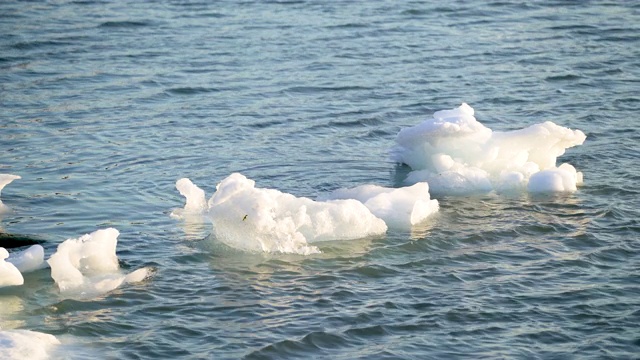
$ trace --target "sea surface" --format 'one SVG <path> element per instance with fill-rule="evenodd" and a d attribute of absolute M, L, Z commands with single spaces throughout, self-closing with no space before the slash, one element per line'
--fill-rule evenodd
<path fill-rule="evenodd" d="M 69 299 L 59 292 L 47 269 L 25 275 L 25 286 L 0 289 L 0 328 L 46 332 L 61 340 L 53 359 L 441 359 L 454 358 L 627 359 L 640 357 L 640 3 L 633 1 L 310 1 L 22 1 L 0 1 L 0 172 L 22 176 L 2 191 L 2 202 L 11 208 L 0 224 L 3 232 L 41 241 L 48 258 L 62 241 L 111 226 L 119 230 L 118 255 L 123 270 L 152 267 L 152 277 L 94 298 Z M 385 236 L 317 244 L 323 253 L 307 256 L 239 252 L 211 237 L 211 225 L 188 224 L 170 217 L 171 210 L 185 205 L 174 182 L 188 176 L 211 196 L 218 182 L 237 171 L 264 187 L 311 198 L 338 188 L 369 184 L 398 187 L 402 168 L 388 159 L 397 131 L 430 118 L 434 111 L 456 107 L 465 102 L 474 107 L 478 121 L 499 132 L 547 121 L 586 132 L 587 140 L 560 157 L 584 173 L 584 183 L 576 193 L 440 196 L 440 212 L 410 231 L 389 230 Z"/>

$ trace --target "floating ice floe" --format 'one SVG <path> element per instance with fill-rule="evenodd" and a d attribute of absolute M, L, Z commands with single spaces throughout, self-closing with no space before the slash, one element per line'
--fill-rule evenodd
<path fill-rule="evenodd" d="M 5 174 L 0 174 L 0 194 L 4 187 L 10 183 L 14 180 L 19 179 L 21 179 L 21 177 L 17 175 Z M 1 200 L 0 201 L 0 213 L 5 212 L 7 209 L 6 205 L 3 204 Z"/>
<path fill-rule="evenodd" d="M 394 161 L 408 165 L 412 170 L 404 181 L 409 184 L 424 181 L 428 182 L 432 193 L 445 194 L 461 194 L 496 191 L 501 192 L 521 191 L 542 192 L 575 191 L 576 186 L 582 184 L 582 174 L 569 164 L 556 165 L 557 157 L 562 156 L 567 148 L 582 144 L 587 137 L 581 130 L 572 130 L 555 124 L 549 121 L 518 130 L 502 132 L 493 131 L 476 120 L 473 108 L 464 103 L 459 108 L 435 112 L 432 118 L 412 127 L 401 129 L 396 138 L 396 145 L 391 152 L 391 156 Z"/>
<path fill-rule="evenodd" d="M 0 287 L 23 285 L 24 283 L 23 273 L 31 272 L 45 267 L 46 265 L 44 261 L 44 248 L 40 245 L 34 245 L 23 251 L 10 253 L 4 248 L 0 247 Z"/>
<path fill-rule="evenodd" d="M 339 189 L 318 198 L 323 200 L 338 199 L 354 199 L 361 202 L 376 216 L 384 220 L 388 227 L 398 229 L 409 229 L 413 226 L 423 221 L 430 215 L 438 211 L 439 207 L 438 201 L 434 199 L 430 199 L 429 186 L 426 182 L 421 182 L 411 186 L 400 188 L 388 188 L 375 185 L 363 185 L 349 189 Z"/>
<path fill-rule="evenodd" d="M 54 336 L 49 334 L 27 330 L 2 330 L 0 333 L 0 359 L 23 360 L 41 360 L 49 358 L 52 352 L 60 343 L 58 339 Z"/>
<path fill-rule="evenodd" d="M 0 287 L 12 286 L 21 285 L 24 283 L 24 279 L 21 273 L 15 265 L 5 260 L 10 256 L 7 250 L 0 247 Z"/>
<path fill-rule="evenodd" d="M 11 253 L 7 261 L 11 263 L 23 274 L 45 268 L 47 264 L 44 259 L 45 255 L 44 252 L 44 248 L 40 245 L 33 245 L 25 250 Z"/>
<path fill-rule="evenodd" d="M 145 268 L 139 269 L 126 275 L 122 274 L 120 270 L 116 253 L 117 238 L 119 234 L 118 230 L 111 228 L 96 231 L 76 239 L 68 239 L 59 245 L 56 252 L 47 261 L 51 268 L 51 275 L 61 292 L 66 293 L 74 293 L 94 295 L 108 292 L 118 287 L 124 283 L 139 282 L 148 276 L 149 270 Z"/>
<path fill-rule="evenodd" d="M 172 212 L 173 217 L 184 217 L 188 215 L 201 214 L 208 218 L 213 224 L 213 233 L 218 240 L 232 247 L 247 251 L 292 253 L 303 254 L 319 253 L 318 248 L 311 244 L 323 241 L 356 239 L 385 233 L 387 229 L 386 222 L 374 215 L 362 202 L 352 199 L 316 201 L 303 197 L 298 197 L 272 189 L 256 188 L 255 182 L 235 172 L 218 184 L 212 197 L 206 202 L 204 192 L 187 179 L 179 179 L 175 186 L 187 199 L 185 208 Z"/>

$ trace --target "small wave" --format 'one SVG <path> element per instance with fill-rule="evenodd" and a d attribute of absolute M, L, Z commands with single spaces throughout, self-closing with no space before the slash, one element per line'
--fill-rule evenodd
<path fill-rule="evenodd" d="M 598 27 L 593 25 L 579 24 L 564 24 L 562 25 L 557 25 L 549 27 L 550 30 L 556 31 L 577 30 L 581 32 L 589 33 L 593 33 L 599 31 Z"/>
<path fill-rule="evenodd" d="M 578 75 L 574 74 L 566 74 L 564 75 L 559 75 L 549 76 L 545 78 L 545 80 L 551 82 L 568 81 L 581 79 L 582 77 Z"/>
<path fill-rule="evenodd" d="M 366 23 L 347 23 L 343 24 L 336 25 L 330 26 L 328 26 L 327 29 L 357 29 L 366 28 L 370 27 L 370 25 Z"/>
<path fill-rule="evenodd" d="M 266 0 L 265 3 L 281 5 L 296 5 L 305 4 L 308 2 L 304 0 Z"/>
<path fill-rule="evenodd" d="M 427 15 L 431 13 L 431 11 L 426 9 L 409 9 L 401 12 L 402 15 L 416 16 L 420 16 Z"/>
<path fill-rule="evenodd" d="M 263 129 L 275 126 L 283 125 L 287 123 L 287 120 L 272 120 L 262 121 L 258 120 L 258 121 L 248 124 L 248 126 L 254 128 L 259 129 Z M 260 117 L 255 114 L 254 117 Z"/>
<path fill-rule="evenodd" d="M 344 333 L 346 335 L 357 338 L 366 339 L 372 337 L 378 337 L 388 335 L 389 333 L 384 326 L 380 325 L 372 325 L 374 326 L 359 327 L 346 330 Z"/>
<path fill-rule="evenodd" d="M 282 92 L 287 93 L 291 93 L 310 94 L 322 92 L 332 92 L 351 91 L 372 90 L 368 87 L 356 86 L 325 86 L 327 87 L 319 86 L 295 86 L 282 90 Z"/>
<path fill-rule="evenodd" d="M 98 27 L 103 28 L 132 28 L 143 27 L 148 26 L 152 24 L 151 22 L 141 21 L 108 21 L 100 24 Z"/>
<path fill-rule="evenodd" d="M 375 126 L 380 125 L 384 122 L 380 119 L 375 117 L 371 117 L 365 118 L 355 120 L 347 121 L 330 121 L 328 125 L 330 127 L 347 128 L 367 126 Z"/>
<path fill-rule="evenodd" d="M 180 95 L 189 95 L 207 93 L 212 93 L 221 91 L 221 90 L 217 88 L 197 87 L 179 87 L 175 88 L 171 88 L 165 91 L 171 94 Z"/>
<path fill-rule="evenodd" d="M 320 355 L 329 355 L 332 351 L 349 345 L 345 338 L 341 336 L 322 331 L 317 331 L 309 333 L 299 340 L 282 340 L 262 348 L 247 355 L 247 358 L 289 358 L 306 355 L 310 358 Z"/>
<path fill-rule="evenodd" d="M 345 273 L 354 273 L 357 277 L 374 278 L 382 278 L 396 276 L 399 272 L 393 269 L 380 265 L 366 265 L 364 266 L 360 266 L 350 270 Z"/>
<path fill-rule="evenodd" d="M 103 2 L 101 1 L 83 0 L 74 0 L 76 1 L 72 1 L 71 4 L 83 5 L 87 5 L 100 4 Z"/>
<path fill-rule="evenodd" d="M 37 49 L 45 47 L 58 46 L 64 46 L 71 45 L 72 43 L 65 41 L 48 40 L 44 41 L 38 40 L 33 41 L 21 42 L 12 45 L 13 48 L 20 50 L 28 50 Z"/>

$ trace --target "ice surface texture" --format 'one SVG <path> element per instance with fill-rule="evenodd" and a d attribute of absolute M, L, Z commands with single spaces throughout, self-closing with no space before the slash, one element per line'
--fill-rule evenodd
<path fill-rule="evenodd" d="M 473 109 L 464 102 L 459 108 L 435 112 L 432 118 L 412 127 L 402 129 L 395 138 L 396 145 L 391 152 L 391 156 L 394 161 L 408 165 L 412 170 L 404 181 L 409 184 L 424 181 L 428 182 L 432 192 L 438 194 L 463 194 L 495 191 L 500 192 L 527 191 L 534 192 L 576 191 L 576 185 L 582 184 L 582 173 L 576 171 L 573 166 L 566 164 L 556 167 L 556 159 L 563 154 L 567 148 L 582 144 L 587 137 L 582 131 L 565 128 L 548 121 L 522 129 L 504 132 L 493 131 L 476 120 Z"/>

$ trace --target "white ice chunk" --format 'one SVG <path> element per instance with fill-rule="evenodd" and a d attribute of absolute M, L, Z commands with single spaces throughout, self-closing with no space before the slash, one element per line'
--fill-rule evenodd
<path fill-rule="evenodd" d="M 409 173 L 405 181 L 410 184 L 422 181 L 428 182 L 432 193 L 445 194 L 461 194 L 479 192 L 500 191 L 521 191 L 525 189 L 532 191 L 575 191 L 576 185 L 582 184 L 582 173 L 565 169 L 559 172 L 556 163 L 557 158 L 563 154 L 567 148 L 582 144 L 587 137 L 581 130 L 572 130 L 555 124 L 549 121 L 518 130 L 503 132 L 493 131 L 475 120 L 473 109 L 466 103 L 457 108 L 435 112 L 433 117 L 417 125 L 400 130 L 396 138 L 396 145 L 391 152 L 392 159 L 410 166 L 413 171 Z M 540 184 L 528 185 L 533 175 L 539 172 L 550 170 L 534 180 Z M 562 177 L 562 186 L 552 185 L 556 176 Z M 566 176 L 565 172 L 575 173 L 575 176 Z"/>
<path fill-rule="evenodd" d="M 117 238 L 119 234 L 118 229 L 108 228 L 85 235 L 77 239 L 69 239 L 60 244 L 56 252 L 47 261 L 51 267 L 51 275 L 61 292 L 73 292 L 94 295 L 108 292 L 118 287 L 129 279 L 119 271 L 118 259 L 116 255 Z M 140 273 L 131 277 L 138 281 Z"/>
<path fill-rule="evenodd" d="M 176 188 L 186 199 L 186 203 L 183 209 L 175 209 L 170 216 L 178 218 L 184 218 L 189 216 L 202 214 L 207 208 L 207 203 L 204 190 L 193 184 L 191 180 L 187 178 L 181 178 L 176 183 Z"/>
<path fill-rule="evenodd" d="M 6 261 L 9 256 L 8 251 L 4 248 L 0 247 L 0 287 L 12 286 L 21 285 L 24 283 L 24 279 L 18 268 L 11 263 Z"/>
<path fill-rule="evenodd" d="M 582 182 L 582 174 L 577 172 L 573 166 L 565 163 L 560 166 L 561 167 L 541 171 L 532 175 L 529 181 L 528 188 L 529 192 L 572 192 L 576 190 L 576 185 Z"/>
<path fill-rule="evenodd" d="M 150 272 L 148 268 L 142 268 L 134 271 L 126 275 L 124 281 L 126 283 L 135 283 L 143 281 L 145 279 L 150 276 Z"/>
<path fill-rule="evenodd" d="M 429 186 L 426 182 L 420 182 L 408 187 L 398 188 L 388 188 L 375 185 L 362 185 L 354 188 L 346 189 L 338 189 L 322 197 L 322 199 L 354 199 L 361 202 L 376 216 L 384 220 L 388 227 L 392 228 L 409 229 L 414 225 L 420 223 L 430 215 L 438 211 L 439 208 L 438 201 L 430 199 Z"/>
<path fill-rule="evenodd" d="M 14 180 L 19 179 L 21 179 L 21 177 L 17 175 L 5 174 L 0 174 L 0 194 L 4 187 L 10 183 Z M 0 201 L 0 213 L 1 213 L 7 210 L 7 206 L 3 204 L 1 200 Z"/>
<path fill-rule="evenodd" d="M 246 251 L 309 254 L 319 252 L 318 247 L 309 244 L 321 241 L 354 239 L 386 233 L 387 227 L 385 222 L 372 214 L 361 202 L 354 200 L 339 200 L 320 202 L 271 189 L 255 188 L 255 182 L 238 173 L 233 173 L 217 185 L 215 194 L 209 199 L 207 210 L 203 213 L 213 222 L 213 233 L 218 240 L 232 247 Z"/>
<path fill-rule="evenodd" d="M 39 332 L 27 330 L 5 330 L 0 332 L 0 359 L 15 360 L 41 360 L 48 359 L 51 353 L 60 342 L 55 336 Z"/>
<path fill-rule="evenodd" d="M 44 248 L 40 245 L 34 245 L 23 251 L 19 252 L 13 252 L 7 260 L 9 262 L 13 264 L 21 273 L 25 273 L 30 272 L 41 269 L 46 267 L 46 264 L 44 260 Z"/>

